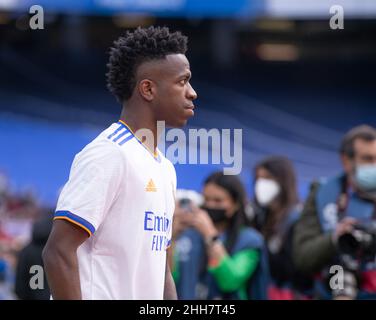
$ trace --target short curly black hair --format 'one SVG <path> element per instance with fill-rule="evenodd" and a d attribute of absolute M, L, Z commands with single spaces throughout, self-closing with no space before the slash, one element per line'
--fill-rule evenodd
<path fill-rule="evenodd" d="M 110 54 L 109 61 L 107 65 L 109 71 L 106 75 L 107 81 L 107 87 L 120 103 L 122 103 L 131 97 L 136 84 L 135 76 L 138 66 L 147 61 L 163 59 L 166 55 L 173 54 L 185 54 L 187 50 L 187 37 L 178 32 L 171 33 L 167 27 L 157 27 L 151 26 L 146 28 L 139 27 L 133 31 L 127 31 L 125 35 L 118 38 L 110 49 Z"/>

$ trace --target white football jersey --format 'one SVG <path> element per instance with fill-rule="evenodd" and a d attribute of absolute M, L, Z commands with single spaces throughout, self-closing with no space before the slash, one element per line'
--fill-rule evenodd
<path fill-rule="evenodd" d="M 166 250 L 171 241 L 172 221 L 175 204 L 176 174 L 173 165 L 158 151 L 154 155 L 141 143 L 124 122 L 120 121 L 113 124 L 75 156 L 68 180 L 60 194 L 54 219 L 64 219 L 84 229 L 91 236 L 77 250 L 82 299 L 163 299 L 166 261 Z"/>

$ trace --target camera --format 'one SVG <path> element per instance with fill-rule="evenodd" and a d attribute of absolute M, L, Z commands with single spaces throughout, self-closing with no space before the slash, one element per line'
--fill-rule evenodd
<path fill-rule="evenodd" d="M 351 233 L 347 233 L 338 238 L 338 250 L 341 255 L 349 255 L 353 257 L 359 257 L 363 261 L 370 261 L 375 259 L 376 253 L 376 222 L 372 222 L 367 225 L 363 225 L 359 224 L 355 225 L 353 230 Z"/>
<path fill-rule="evenodd" d="M 332 292 L 334 298 L 342 297 L 346 297 L 350 299 L 355 299 L 359 289 L 361 280 L 360 271 L 362 264 L 369 262 L 374 261 L 376 256 L 376 222 L 372 222 L 366 225 L 364 224 L 356 224 L 352 232 L 344 234 L 338 238 L 337 248 L 338 250 L 338 264 L 343 267 L 344 283 L 342 289 L 334 290 Z"/>
<path fill-rule="evenodd" d="M 177 189 L 176 194 L 176 198 L 178 202 L 180 208 L 183 209 L 187 212 L 192 212 L 194 206 L 195 207 L 199 207 L 202 205 L 203 201 L 203 196 L 199 193 L 193 190 L 179 189 Z"/>
<path fill-rule="evenodd" d="M 180 208 L 185 210 L 189 212 L 193 211 L 192 210 L 192 201 L 188 198 L 183 198 L 179 200 L 179 204 Z"/>

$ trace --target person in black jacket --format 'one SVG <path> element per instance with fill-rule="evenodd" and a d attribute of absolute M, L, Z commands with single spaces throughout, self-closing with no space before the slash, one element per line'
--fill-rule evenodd
<path fill-rule="evenodd" d="M 261 232 L 264 237 L 268 249 L 269 267 L 272 280 L 269 289 L 268 298 L 272 300 L 289 300 L 307 298 L 301 292 L 307 292 L 311 285 L 311 281 L 299 273 L 295 267 L 292 260 L 292 232 L 296 222 L 300 215 L 298 195 L 296 185 L 296 178 L 293 166 L 290 160 L 284 157 L 274 156 L 265 159 L 257 164 L 254 171 L 254 188 L 255 198 L 254 202 L 250 207 L 253 218 L 251 222 L 254 227 Z"/>
<path fill-rule="evenodd" d="M 32 239 L 30 243 L 20 251 L 16 271 L 15 288 L 15 292 L 19 299 L 24 300 L 50 300 L 50 292 L 45 274 L 43 274 L 43 288 L 32 289 L 30 285 L 30 280 L 36 273 L 31 272 L 31 267 L 36 265 L 43 267 L 42 255 L 42 251 L 47 241 L 52 225 L 52 214 L 46 214 L 35 222 L 33 226 Z"/>

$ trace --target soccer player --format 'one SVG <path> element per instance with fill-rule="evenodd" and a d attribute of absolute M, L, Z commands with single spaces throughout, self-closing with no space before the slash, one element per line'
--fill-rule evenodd
<path fill-rule="evenodd" d="M 176 176 L 174 167 L 157 149 L 157 121 L 164 121 L 168 127 L 182 127 L 193 114 L 193 101 L 198 97 L 190 84 L 191 73 L 189 63 L 185 55 L 187 48 L 187 38 L 179 32 L 171 33 L 167 27 L 136 28 L 116 41 L 111 49 L 107 75 L 108 87 L 122 105 L 120 120 L 112 124 L 75 156 L 68 180 L 59 197 L 52 231 L 43 253 L 43 259 L 53 299 L 176 299 L 176 290 L 167 262 L 167 249 L 171 240 L 171 229 L 175 202 Z M 143 140 L 140 129 L 149 129 L 154 139 Z"/>

